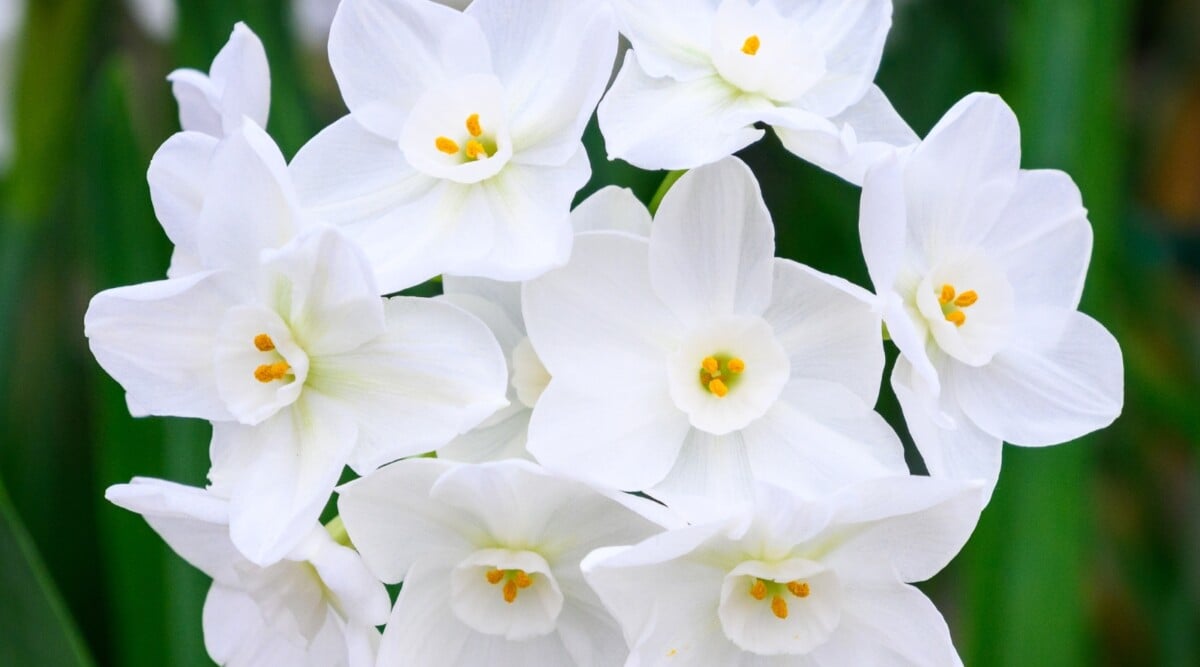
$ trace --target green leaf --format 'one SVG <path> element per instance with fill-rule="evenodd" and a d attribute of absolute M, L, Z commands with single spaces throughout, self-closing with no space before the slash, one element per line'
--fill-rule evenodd
<path fill-rule="evenodd" d="M 13 508 L 4 485 L 0 479 L 0 589 L 3 593 L 3 602 L 0 606 L 0 665 L 30 665 L 62 667 L 94 665 L 77 630 L 28 533 Z"/>

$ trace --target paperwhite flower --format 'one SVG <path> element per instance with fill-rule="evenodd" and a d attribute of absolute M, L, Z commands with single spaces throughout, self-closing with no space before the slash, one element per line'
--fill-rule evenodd
<path fill-rule="evenodd" d="M 613 0 L 622 32 L 633 45 L 614 84 L 599 107 L 599 119 L 610 159 L 620 158 L 644 169 L 685 169 L 716 161 L 760 139 L 764 133 L 755 123 L 771 125 L 789 151 L 852 182 L 860 184 L 865 169 L 886 154 L 919 140 L 873 83 L 891 21 L 891 0 L 756 0 Z"/>
<path fill-rule="evenodd" d="M 214 580 L 204 604 L 203 625 L 206 650 L 216 663 L 231 667 L 277 665 L 324 667 L 356 667 L 373 665 L 380 634 L 374 627 L 385 623 L 391 603 L 385 588 L 367 569 L 356 552 L 338 544 L 317 523 L 312 525 L 303 542 L 279 561 L 263 568 L 242 558 L 229 539 L 229 501 L 206 490 L 154 479 L 135 478 L 132 483 L 112 486 L 106 491 L 106 498 L 117 505 L 143 515 L 147 522 L 180 556 Z"/>
<path fill-rule="evenodd" d="M 1110 424 L 1123 405 L 1123 368 L 1121 350 L 1109 331 L 1077 309 L 1091 253 L 1092 233 L 1078 188 L 1067 174 L 1049 170 L 1021 171 L 1019 128 L 1012 110 L 997 96 L 976 94 L 956 104 L 908 159 L 887 161 L 869 174 L 863 189 L 860 230 L 866 262 L 881 303 L 888 330 L 902 353 L 891 380 L 925 463 L 933 475 L 985 479 L 993 485 L 999 473 L 1001 440 L 1028 446 L 1054 445 Z"/>
<path fill-rule="evenodd" d="M 132 413 L 202 418 L 214 421 L 210 480 L 229 499 L 232 540 L 249 560 L 265 566 L 292 550 L 318 516 L 347 462 L 361 474 L 396 458 L 433 450 L 504 406 L 505 367 L 497 344 L 481 321 L 449 304 L 419 298 L 380 299 L 370 269 L 358 249 L 334 231 L 317 229 L 276 251 L 262 251 L 262 264 L 249 269 L 205 271 L 180 278 L 106 290 L 94 297 L 85 317 L 85 330 L 97 362 L 125 388 Z"/>
<path fill-rule="evenodd" d="M 339 225 L 366 250 L 383 288 L 389 292 L 440 273 L 523 281 L 567 260 L 571 247 L 570 202 L 591 173 L 580 137 L 608 78 L 618 38 L 608 8 L 602 3 L 549 0 L 476 0 L 462 13 L 428 0 L 344 0 L 330 30 L 330 62 L 351 114 L 324 130 L 299 152 L 291 166 L 304 202 L 323 218 Z"/>
<path fill-rule="evenodd" d="M 228 42 L 215 56 L 208 74 L 189 68 L 177 69 L 167 76 L 179 106 L 180 122 L 183 130 L 200 132 L 219 138 L 239 129 L 244 117 L 248 117 L 261 127 L 266 127 L 270 104 L 270 74 L 266 54 L 260 39 L 243 23 L 239 22 L 235 26 Z"/>
<path fill-rule="evenodd" d="M 603 495 L 580 483 L 551 476 L 529 462 L 517 460 L 469 465 L 429 459 L 410 459 L 387 466 L 340 489 L 339 511 L 351 538 L 370 570 L 385 582 L 404 582 L 380 646 L 379 665 L 620 665 L 627 654 L 620 630 L 584 581 L 578 564 L 587 553 L 602 545 L 641 540 L 659 531 L 662 507 L 639 498 Z"/>
<path fill-rule="evenodd" d="M 15 85 L 14 77 L 17 65 L 17 48 L 24 20 L 24 0 L 0 0 L 0 174 L 6 171 L 12 158 L 13 140 L 11 115 Z"/>
<path fill-rule="evenodd" d="M 293 27 L 301 40 L 307 47 L 312 49 L 325 48 L 331 24 L 338 6 L 342 0 L 294 0 L 291 4 L 291 15 Z M 436 0 L 441 4 L 460 10 L 464 9 L 471 0 Z"/>
<path fill-rule="evenodd" d="M 979 516 L 978 487 L 920 477 L 899 477 L 862 483 L 820 500 L 804 501 L 775 487 L 759 486 L 753 505 L 719 521 L 678 529 L 629 547 L 608 547 L 591 554 L 583 562 L 585 577 L 620 623 L 632 652 L 627 665 L 919 665 L 933 667 L 961 664 L 941 614 L 920 591 L 906 583 L 925 580 L 943 568 L 966 542 Z"/>
<path fill-rule="evenodd" d="M 524 285 L 524 309 L 529 335 L 551 378 L 532 415 L 528 448 L 543 465 L 608 486 L 628 490 L 646 490 L 671 504 L 677 496 L 736 497 L 748 492 L 751 477 L 764 478 L 797 490 L 821 493 L 854 479 L 907 473 L 898 438 L 871 408 L 876 401 L 883 361 L 879 319 L 850 285 L 788 260 L 774 258 L 773 227 L 752 172 L 734 157 L 687 173 L 666 193 L 647 240 L 614 231 L 580 234 L 570 264 Z"/>
<path fill-rule="evenodd" d="M 509 372 L 508 407 L 498 412 L 477 428 L 459 437 L 438 451 L 440 457 L 463 461 L 482 461 L 529 457 L 526 447 L 528 426 L 532 410 L 549 381 L 550 377 L 528 338 L 521 306 L 521 284 L 501 282 L 486 279 L 446 276 L 443 285 L 445 299 L 475 315 L 485 322 L 497 338 L 508 362 Z M 627 189 L 610 186 L 596 192 L 572 211 L 571 220 L 576 233 L 600 230 L 623 230 L 643 237 L 648 236 L 651 218 L 645 206 Z"/>

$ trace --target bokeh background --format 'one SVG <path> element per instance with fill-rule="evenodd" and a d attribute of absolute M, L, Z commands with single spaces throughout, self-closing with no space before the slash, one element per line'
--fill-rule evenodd
<path fill-rule="evenodd" d="M 1095 252 L 1082 307 L 1114 331 L 1125 352 L 1126 412 L 1112 428 L 1077 442 L 1038 451 L 1006 446 L 1004 474 L 969 546 L 946 571 L 924 586 L 943 610 L 967 666 L 1200 665 L 1200 39 L 1200 3 L 1195 0 L 898 0 L 894 26 L 878 82 L 921 135 L 960 97 L 976 89 L 1002 93 L 1023 123 L 1024 167 L 1065 169 L 1080 183 L 1095 231 Z M 151 209 L 144 173 L 154 149 L 179 127 L 165 75 L 178 66 L 206 68 L 238 19 L 259 33 L 271 58 L 273 97 L 268 129 L 288 156 L 344 110 L 325 58 L 320 27 L 301 18 L 320 15 L 322 0 L 179 0 L 177 7 L 158 0 L 0 0 L 0 81 L 12 142 L 0 142 L 6 170 L 0 178 L 0 666 L 116 665 L 134 667 L 208 664 L 199 625 L 207 581 L 169 551 L 141 520 L 102 501 L 105 487 L 142 474 L 202 485 L 207 464 L 208 425 L 182 420 L 129 418 L 119 387 L 92 361 L 82 334 L 82 316 L 91 295 L 104 288 L 163 277 L 170 250 Z M 856 233 L 857 189 L 796 160 L 770 138 L 742 153 L 758 175 L 778 229 L 779 253 L 867 285 Z M 626 184 L 647 200 L 663 177 L 605 161 L 601 138 L 592 126 L 587 139 L 595 174 L 588 191 L 607 183 Z M 893 424 L 902 424 L 889 390 L 879 406 Z"/>

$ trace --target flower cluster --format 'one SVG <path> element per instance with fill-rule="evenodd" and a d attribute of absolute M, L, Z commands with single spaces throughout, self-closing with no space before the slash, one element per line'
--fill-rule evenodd
<path fill-rule="evenodd" d="M 921 141 L 873 83 L 891 21 L 891 0 L 610 0 L 476 0 L 462 11 L 428 0 L 342 0 L 329 33 L 329 57 L 349 113 L 317 135 L 288 164 L 266 131 L 270 77 L 263 45 L 240 23 L 208 72 L 184 69 L 171 74 L 183 129 L 157 151 L 148 174 L 156 215 L 176 249 L 164 280 L 102 291 L 91 301 L 84 327 L 97 362 L 124 387 L 131 413 L 198 418 L 212 422 L 210 485 L 203 489 L 143 478 L 108 489 L 110 501 L 140 514 L 180 555 L 214 579 L 203 613 L 206 646 L 212 659 L 226 665 L 952 665 L 960 662 L 940 613 L 913 585 L 943 569 L 968 539 L 999 475 L 1002 442 L 1035 447 L 1064 442 L 1109 424 L 1122 410 L 1122 357 L 1114 337 L 1077 309 L 1091 252 L 1091 229 L 1076 185 L 1063 172 L 1021 170 L 1017 121 L 1002 99 L 980 93 L 965 98 Z M 874 292 L 775 255 L 773 223 L 751 170 L 731 154 L 762 137 L 769 125 L 790 152 L 862 187 L 860 236 Z M 596 109 L 610 156 L 647 169 L 677 168 L 653 212 L 624 189 L 606 186 L 571 210 L 591 171 L 581 136 Z M 875 411 L 889 338 L 900 352 L 890 382 L 930 476 L 910 476 L 896 431 Z M 443 295 L 422 299 L 397 294 L 440 275 Z M 620 33 L 632 44 L 610 88 Z M 337 517 L 318 523 L 334 497 Z"/>

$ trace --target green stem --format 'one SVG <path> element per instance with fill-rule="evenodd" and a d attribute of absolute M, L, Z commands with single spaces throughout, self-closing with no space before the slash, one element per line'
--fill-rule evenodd
<path fill-rule="evenodd" d="M 334 517 L 325 527 L 335 542 L 343 546 L 354 548 L 340 515 Z"/>
<path fill-rule="evenodd" d="M 651 200 L 648 208 L 651 215 L 655 215 L 664 197 L 677 180 L 685 174 L 687 170 L 674 170 L 668 172 Z"/>

